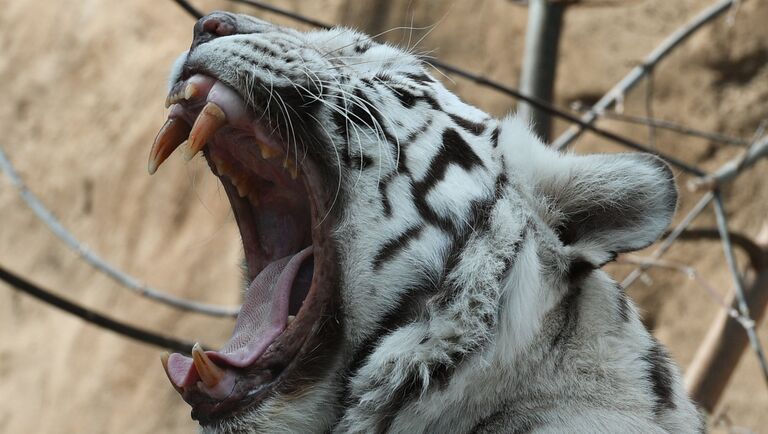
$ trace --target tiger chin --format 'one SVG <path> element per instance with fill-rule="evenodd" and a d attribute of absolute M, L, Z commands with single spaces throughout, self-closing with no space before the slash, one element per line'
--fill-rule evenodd
<path fill-rule="evenodd" d="M 462 101 L 434 79 L 420 58 L 346 28 L 301 32 L 242 15 L 216 12 L 196 22 L 191 48 L 179 57 L 171 74 L 168 97 L 169 115 L 150 152 L 149 171 L 153 174 L 177 147 L 187 159 L 201 154 L 227 194 L 242 237 L 248 285 L 231 340 L 217 351 L 194 346 L 190 355 L 165 355 L 162 362 L 171 384 L 190 405 L 203 433 L 518 433 L 527 432 L 684 433 L 705 431 L 703 420 L 684 390 L 677 367 L 641 323 L 635 305 L 601 268 L 619 253 L 642 249 L 657 239 L 671 220 L 678 200 L 672 171 L 658 158 L 642 154 L 563 155 L 545 146 L 514 116 L 500 121 Z"/>

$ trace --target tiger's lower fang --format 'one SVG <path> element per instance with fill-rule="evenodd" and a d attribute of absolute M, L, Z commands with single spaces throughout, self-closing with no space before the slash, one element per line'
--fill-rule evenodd
<path fill-rule="evenodd" d="M 182 389 L 175 385 L 170 374 L 168 366 L 168 362 L 170 355 L 171 354 L 167 352 L 163 352 L 160 356 L 161 363 L 166 375 L 170 381 L 176 391 L 181 394 L 183 391 Z"/>
<path fill-rule="evenodd" d="M 224 370 L 213 363 L 203 350 L 199 343 L 196 343 L 193 348 L 192 352 L 193 362 L 198 373 L 203 383 L 209 387 L 214 387 L 221 381 L 224 376 Z"/>

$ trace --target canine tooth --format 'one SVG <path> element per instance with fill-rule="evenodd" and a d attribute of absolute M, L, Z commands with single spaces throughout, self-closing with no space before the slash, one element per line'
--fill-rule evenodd
<path fill-rule="evenodd" d="M 178 146 L 182 144 L 190 134 L 190 128 L 187 123 L 179 119 L 168 119 L 161 128 L 156 137 L 150 152 L 148 163 L 148 171 L 150 175 L 154 174 L 158 168 Z"/>
<path fill-rule="evenodd" d="M 171 354 L 167 352 L 163 352 L 160 356 L 161 363 L 166 374 L 171 383 L 175 389 L 178 393 L 183 393 L 183 390 L 175 385 L 175 384 L 171 379 L 171 377 L 168 368 L 168 362 L 170 355 Z"/>
<path fill-rule="evenodd" d="M 293 315 L 289 315 L 287 318 L 287 324 L 289 325 L 295 320 L 295 316 Z"/>
<path fill-rule="evenodd" d="M 280 151 L 271 147 L 267 145 L 262 142 L 257 141 L 257 145 L 259 146 L 262 158 L 267 159 L 279 156 L 281 153 Z"/>
<path fill-rule="evenodd" d="M 237 170 L 230 170 L 227 174 L 227 176 L 230 180 L 232 184 L 236 186 L 236 187 L 243 183 L 244 183 L 245 180 L 242 174 L 242 173 Z"/>
<path fill-rule="evenodd" d="M 170 353 L 166 352 L 162 352 L 160 356 L 161 363 L 163 367 L 167 375 L 168 373 L 168 360 L 170 356 Z"/>
<path fill-rule="evenodd" d="M 187 83 L 184 89 L 184 98 L 185 100 L 189 100 L 199 95 L 199 90 L 197 86 L 192 83 Z"/>
<path fill-rule="evenodd" d="M 284 168 L 288 171 L 290 175 L 293 180 L 296 180 L 298 175 L 298 168 L 297 168 L 295 163 L 292 159 L 288 158 L 286 158 L 283 163 Z"/>
<path fill-rule="evenodd" d="M 213 165 L 216 169 L 217 174 L 221 174 L 221 166 L 223 165 L 223 161 L 220 156 L 212 152 L 210 156 L 213 163 Z"/>
<path fill-rule="evenodd" d="M 201 150 L 212 136 L 221 128 L 226 124 L 226 116 L 220 107 L 213 102 L 208 102 L 202 110 L 195 121 L 189 136 L 188 145 L 184 150 L 184 159 L 189 160 Z"/>
<path fill-rule="evenodd" d="M 165 103 L 165 107 L 166 109 L 176 102 L 176 95 L 174 92 L 173 94 L 169 94 L 166 98 Z"/>
<path fill-rule="evenodd" d="M 219 162 L 216 162 L 217 169 L 219 170 L 219 174 L 225 176 L 231 180 L 232 176 L 231 175 L 232 169 L 231 165 L 228 160 L 223 160 Z"/>
<path fill-rule="evenodd" d="M 180 102 L 182 98 L 181 90 L 178 90 L 168 95 L 165 102 L 165 107 L 168 108 L 173 104 Z"/>
<path fill-rule="evenodd" d="M 250 192 L 249 187 L 250 189 L 249 183 L 246 181 L 241 179 L 240 182 L 235 184 L 238 192 L 238 195 L 242 198 L 248 196 Z"/>
<path fill-rule="evenodd" d="M 203 382 L 207 387 L 215 387 L 224 377 L 225 371 L 213 363 L 203 350 L 199 343 L 196 343 L 192 350 L 193 362 L 197 371 Z"/>

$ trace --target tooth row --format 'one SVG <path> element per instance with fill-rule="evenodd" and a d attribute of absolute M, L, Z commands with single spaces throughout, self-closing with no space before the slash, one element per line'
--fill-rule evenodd
<path fill-rule="evenodd" d="M 152 175 L 174 150 L 186 142 L 182 151 L 184 159 L 189 160 L 202 150 L 206 144 L 214 135 L 220 129 L 227 124 L 227 117 L 223 110 L 214 102 L 208 102 L 201 111 L 191 128 L 183 119 L 169 118 L 160 130 L 156 137 L 150 152 L 148 163 L 148 172 Z M 264 160 L 279 157 L 283 159 L 283 167 L 294 181 L 298 178 L 299 170 L 295 160 L 288 155 L 284 155 L 281 150 L 256 140 L 261 156 Z M 236 187 L 240 196 L 251 198 L 250 184 L 246 175 L 238 173 L 233 176 L 228 176 Z M 180 98 L 190 99 L 196 96 L 197 87 L 189 82 L 183 91 L 178 91 L 168 97 L 173 105 Z M 232 175 L 231 167 L 218 166 L 224 161 L 214 161 L 220 173 Z"/>
<path fill-rule="evenodd" d="M 208 102 L 200 113 L 191 128 L 183 120 L 175 118 L 169 118 L 163 126 L 156 137 L 150 152 L 148 163 L 148 172 L 153 175 L 159 167 L 168 157 L 172 152 L 186 141 L 187 145 L 183 150 L 184 158 L 188 160 L 199 152 L 216 132 L 226 124 L 226 116 L 222 109 L 213 102 Z"/>
<path fill-rule="evenodd" d="M 184 87 L 179 89 L 173 93 L 168 95 L 165 102 L 165 107 L 167 108 L 174 104 L 178 103 L 185 100 L 187 101 L 199 95 L 199 88 L 195 84 L 191 83 L 187 83 Z"/>
<path fill-rule="evenodd" d="M 298 169 L 296 165 L 294 160 L 288 157 L 286 157 L 283 162 L 283 167 L 288 171 L 290 175 L 293 180 L 296 180 L 298 176 Z"/>
<path fill-rule="evenodd" d="M 214 153 L 211 158 L 216 169 L 217 174 L 224 176 L 236 187 L 238 194 L 241 198 L 247 197 L 253 205 L 258 205 L 259 201 L 257 192 L 251 189 L 253 185 L 250 180 L 249 175 L 243 172 L 238 168 L 233 166 L 229 161 L 221 159 L 218 155 Z"/>

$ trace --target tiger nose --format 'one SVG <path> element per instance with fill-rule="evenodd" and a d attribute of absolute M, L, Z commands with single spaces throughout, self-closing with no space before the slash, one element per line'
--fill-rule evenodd
<path fill-rule="evenodd" d="M 214 12 L 198 20 L 194 27 L 194 35 L 192 45 L 193 49 L 202 44 L 219 37 L 228 36 L 236 33 L 235 20 L 230 14 L 223 12 Z"/>

